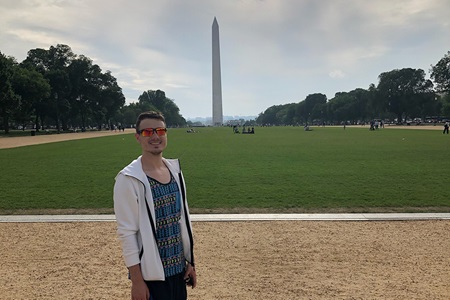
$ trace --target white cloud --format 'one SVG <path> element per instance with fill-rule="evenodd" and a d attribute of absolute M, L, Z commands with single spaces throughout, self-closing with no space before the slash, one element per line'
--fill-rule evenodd
<path fill-rule="evenodd" d="M 333 70 L 329 72 L 329 76 L 332 78 L 337 78 L 337 79 L 345 77 L 345 75 L 343 71 L 339 70 Z"/>

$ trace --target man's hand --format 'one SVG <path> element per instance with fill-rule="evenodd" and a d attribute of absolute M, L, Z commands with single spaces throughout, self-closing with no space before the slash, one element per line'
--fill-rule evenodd
<path fill-rule="evenodd" d="M 145 282 L 142 276 L 140 265 L 136 265 L 129 267 L 130 277 L 132 283 L 131 292 L 131 299 L 134 300 L 148 300 L 150 297 L 150 293 L 146 283 Z"/>
<path fill-rule="evenodd" d="M 192 265 L 188 263 L 187 266 L 186 271 L 184 276 L 184 280 L 187 281 L 189 278 L 191 283 L 187 284 L 193 288 L 195 288 L 197 283 L 196 277 L 196 273 L 195 269 Z"/>
<path fill-rule="evenodd" d="M 131 295 L 132 300 L 148 300 L 150 297 L 149 289 L 144 281 L 139 281 L 135 282 L 132 282 Z"/>

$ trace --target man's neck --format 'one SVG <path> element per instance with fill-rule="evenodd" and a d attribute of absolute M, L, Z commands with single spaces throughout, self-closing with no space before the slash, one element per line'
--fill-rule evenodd
<path fill-rule="evenodd" d="M 157 155 L 155 154 L 147 153 L 143 153 L 141 160 L 143 167 L 143 168 L 148 170 L 151 169 L 158 169 L 165 166 L 164 165 L 162 158 L 162 154 Z"/>
<path fill-rule="evenodd" d="M 161 183 L 165 184 L 169 183 L 171 178 L 170 173 L 167 167 L 164 163 L 162 158 L 162 154 L 160 155 L 153 155 L 143 155 L 141 161 L 143 170 L 146 175 L 160 182 Z"/>

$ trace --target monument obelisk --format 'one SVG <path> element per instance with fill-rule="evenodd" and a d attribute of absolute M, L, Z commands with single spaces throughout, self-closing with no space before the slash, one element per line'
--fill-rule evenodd
<path fill-rule="evenodd" d="M 220 55 L 219 30 L 218 22 L 214 16 L 214 20 L 212 26 L 212 118 L 213 126 L 221 126 L 223 123 L 222 98 L 221 78 Z"/>

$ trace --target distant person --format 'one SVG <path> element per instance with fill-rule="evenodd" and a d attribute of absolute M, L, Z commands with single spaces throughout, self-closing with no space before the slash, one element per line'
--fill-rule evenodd
<path fill-rule="evenodd" d="M 142 155 L 119 172 L 115 179 L 114 192 L 114 208 L 117 224 L 117 233 L 122 246 L 123 258 L 128 269 L 131 282 L 131 299 L 140 300 L 187 300 L 186 284 L 196 288 L 197 280 L 194 262 L 192 230 L 188 205 L 186 198 L 184 177 L 177 159 L 164 159 L 162 154 L 167 145 L 167 132 L 165 120 L 162 114 L 155 112 L 146 112 L 139 115 L 137 120 L 135 137 L 142 150 Z"/>
<path fill-rule="evenodd" d="M 449 134 L 449 122 L 447 121 L 444 125 L 443 135 L 444 133 Z"/>

